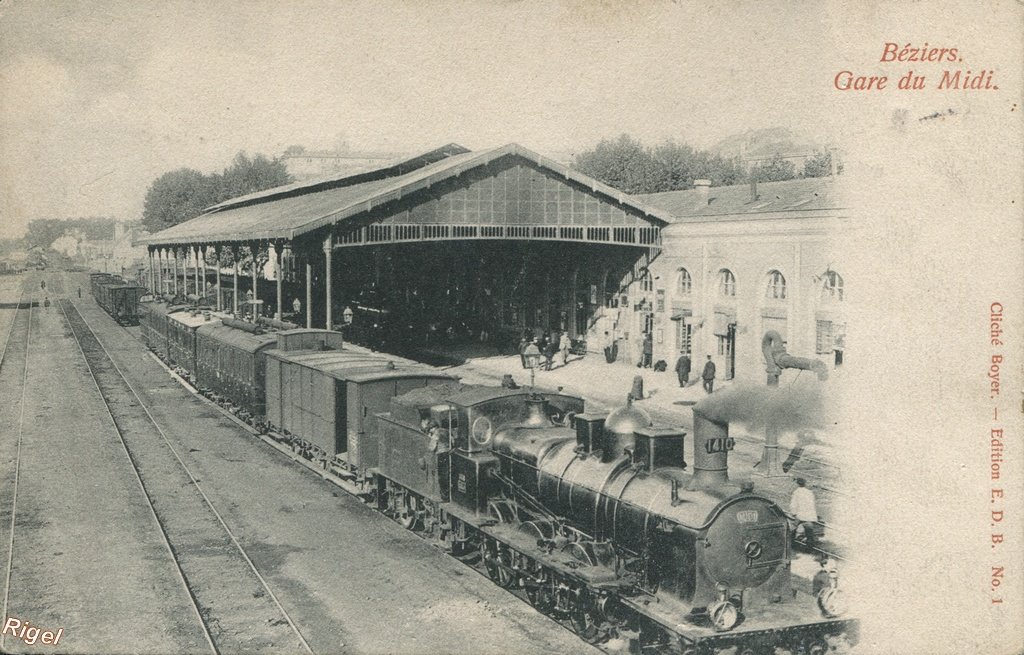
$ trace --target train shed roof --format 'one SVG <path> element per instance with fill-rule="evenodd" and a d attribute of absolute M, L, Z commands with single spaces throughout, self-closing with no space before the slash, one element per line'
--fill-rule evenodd
<path fill-rule="evenodd" d="M 209 208 L 203 215 L 148 236 L 143 243 L 153 246 L 229 243 L 242 244 L 254 241 L 287 241 L 371 211 L 375 208 L 487 164 L 502 157 L 517 156 L 567 180 L 572 180 L 607 198 L 640 214 L 653 225 L 663 226 L 673 220 L 669 213 L 617 190 L 569 167 L 513 143 L 491 149 L 471 152 L 455 143 L 378 170 L 346 177 L 289 185 L 232 199 Z"/>

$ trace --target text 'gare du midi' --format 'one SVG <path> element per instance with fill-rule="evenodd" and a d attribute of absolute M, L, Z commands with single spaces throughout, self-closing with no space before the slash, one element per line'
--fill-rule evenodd
<path fill-rule="evenodd" d="M 693 190 L 631 196 L 516 144 L 475 152 L 454 144 L 369 172 L 285 186 L 229 200 L 198 217 L 148 237 L 150 287 L 172 294 L 197 292 L 218 308 L 238 313 L 255 310 L 316 327 L 349 323 L 349 336 L 386 351 L 412 355 L 429 353 L 439 342 L 473 341 L 510 353 L 525 333 L 566 332 L 596 352 L 614 343 L 620 359 L 639 363 L 645 337 L 653 343 L 653 360 L 672 362 L 683 352 L 698 362 L 711 355 L 725 379 L 763 380 L 762 335 L 772 329 L 784 337 L 790 351 L 821 354 L 831 368 L 842 364 L 845 331 L 843 261 L 830 244 L 844 229 L 848 214 L 836 176 L 714 188 L 698 179 Z"/>

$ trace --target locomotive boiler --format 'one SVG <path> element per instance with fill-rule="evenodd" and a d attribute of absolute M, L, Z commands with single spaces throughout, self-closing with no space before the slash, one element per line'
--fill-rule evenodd
<path fill-rule="evenodd" d="M 682 430 L 654 427 L 646 412 L 629 404 L 606 417 L 577 416 L 577 438 L 551 436 L 540 440 L 517 426 L 497 436 L 495 446 L 505 474 L 521 492 L 538 499 L 550 513 L 562 518 L 598 543 L 613 543 L 619 558 L 635 564 L 640 584 L 650 590 L 671 590 L 671 595 L 700 613 L 710 607 L 710 621 L 719 629 L 732 629 L 742 609 L 790 598 L 786 519 L 775 503 L 752 493 L 752 486 L 732 484 L 728 479 L 726 460 L 731 444 L 727 427 L 695 412 L 694 475 L 687 475 Z"/>

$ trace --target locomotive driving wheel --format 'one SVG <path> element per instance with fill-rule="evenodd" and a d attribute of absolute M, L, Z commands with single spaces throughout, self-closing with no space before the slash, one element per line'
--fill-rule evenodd
<path fill-rule="evenodd" d="M 586 593 L 582 591 L 573 601 L 569 614 L 569 620 L 573 630 L 583 639 L 589 643 L 595 643 L 600 635 L 599 624 Z"/>
<path fill-rule="evenodd" d="M 398 520 L 401 525 L 407 529 L 414 530 L 421 521 L 423 513 L 422 505 L 418 498 L 410 493 L 407 492 L 402 494 L 401 501 L 398 507 Z"/>
<path fill-rule="evenodd" d="M 826 639 L 819 635 L 807 635 L 799 638 L 790 645 L 790 650 L 796 655 L 824 655 L 829 652 L 829 645 Z"/>
<path fill-rule="evenodd" d="M 544 567 L 535 561 L 531 561 L 526 568 L 531 579 L 526 583 L 525 592 L 530 604 L 543 613 L 549 612 L 555 607 L 557 599 L 554 578 Z"/>
<path fill-rule="evenodd" d="M 448 528 L 442 532 L 442 541 L 443 541 L 453 557 L 460 558 L 468 554 L 470 545 L 468 532 L 465 525 L 462 521 L 447 514 L 446 519 L 448 522 Z"/>
<path fill-rule="evenodd" d="M 828 642 L 824 638 L 819 636 L 820 637 L 814 637 L 808 640 L 806 651 L 807 655 L 825 655 L 829 650 Z"/>
<path fill-rule="evenodd" d="M 736 655 L 771 655 L 775 650 L 774 646 L 766 639 L 755 637 L 738 646 L 736 650 Z"/>
<path fill-rule="evenodd" d="M 515 579 L 510 570 L 511 564 L 511 554 L 507 548 L 493 539 L 483 538 L 480 548 L 481 557 L 489 578 L 499 586 L 503 588 L 509 588 Z"/>

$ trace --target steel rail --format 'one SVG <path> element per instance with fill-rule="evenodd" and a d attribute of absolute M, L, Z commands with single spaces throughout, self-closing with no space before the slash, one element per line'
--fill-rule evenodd
<path fill-rule="evenodd" d="M 167 436 L 153 416 L 134 387 L 114 360 L 87 320 L 77 309 L 74 302 L 69 299 L 68 303 L 74 309 L 85 328 L 89 331 L 120 378 L 125 384 L 150 422 L 159 434 L 205 503 L 250 569 L 256 577 L 300 641 L 304 650 L 311 655 L 314 653 L 298 627 L 285 609 L 236 536 L 227 524 Z M 132 458 L 127 445 L 118 430 L 119 437 L 130 459 Z M 99 384 L 93 372 L 93 378 L 99 390 Z M 68 315 L 62 304 L 62 310 Z M 139 476 L 139 483 L 144 485 Z"/>
<path fill-rule="evenodd" d="M 196 615 L 202 628 L 205 639 L 211 650 L 216 655 L 220 655 L 220 651 L 217 646 L 208 625 L 203 616 L 198 600 L 193 592 L 164 526 L 155 508 L 154 502 L 140 475 L 138 466 L 126 443 L 100 387 L 94 371 L 88 360 L 81 343 L 76 334 L 76 343 L 89 371 L 98 395 L 99 395 L 122 448 L 131 466 L 134 477 L 146 501 L 147 506 L 156 524 L 164 546 L 174 564 L 177 576 L 189 598 Z M 62 303 L 58 302 L 70 326 L 71 321 Z"/>
<path fill-rule="evenodd" d="M 17 444 L 15 459 L 15 474 L 12 497 L 8 547 L 8 555 L 5 571 L 4 596 L 2 610 L 0 617 L 8 617 L 11 578 L 13 569 L 15 525 L 17 514 L 18 491 L 20 480 L 20 470 L 25 408 L 25 400 L 29 368 L 28 364 L 31 341 L 32 309 L 33 305 L 30 297 L 26 330 L 26 340 L 19 412 Z M 23 281 L 22 288 L 12 321 L 5 341 L 3 354 L 0 358 L 0 368 L 6 360 L 7 353 L 14 327 L 21 309 L 21 300 L 26 294 Z M 4 648 L 6 633 L 0 633 L 0 652 L 6 652 Z"/>

